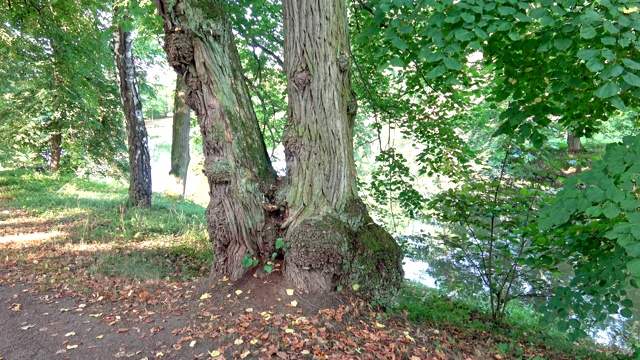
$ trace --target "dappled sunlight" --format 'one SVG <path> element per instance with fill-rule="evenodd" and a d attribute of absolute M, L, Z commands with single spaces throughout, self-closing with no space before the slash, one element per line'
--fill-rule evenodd
<path fill-rule="evenodd" d="M 50 232 L 41 232 L 25 234 L 18 234 L 14 235 L 0 236 L 0 244 L 9 244 L 13 243 L 17 245 L 24 245 L 24 243 L 38 242 L 39 243 L 48 241 L 62 237 L 66 236 L 68 233 L 57 231 L 52 231 Z"/>

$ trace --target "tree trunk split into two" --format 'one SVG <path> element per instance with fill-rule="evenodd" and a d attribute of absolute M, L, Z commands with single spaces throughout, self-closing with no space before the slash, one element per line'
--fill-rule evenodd
<path fill-rule="evenodd" d="M 171 178 L 169 190 L 175 194 L 179 194 L 182 200 L 185 196 L 187 173 L 190 160 L 189 148 L 190 132 L 190 110 L 184 100 L 185 91 L 186 85 L 182 77 L 178 75 L 176 81 L 176 87 L 174 97 L 174 111 L 172 128 L 171 167 L 169 174 Z"/>
<path fill-rule="evenodd" d="M 237 280 L 249 270 L 241 265 L 244 256 L 252 256 L 264 262 L 270 259 L 277 238 L 281 237 L 292 246 L 284 255 L 284 273 L 299 289 L 310 291 L 330 291 L 341 285 L 357 287 L 363 297 L 384 304 L 391 302 L 402 282 L 401 250 L 390 235 L 371 220 L 364 205 L 357 195 L 353 154 L 353 124 L 357 107 L 350 83 L 349 48 L 345 3 L 339 0 L 289 0 L 284 2 L 285 30 L 285 66 L 288 78 L 289 106 L 288 122 L 284 141 L 287 166 L 287 178 L 278 179 L 272 168 L 244 78 L 230 23 L 222 0 L 178 1 L 156 0 L 160 16 L 164 19 L 165 47 L 170 63 L 186 81 L 185 101 L 196 112 L 202 134 L 206 173 L 210 189 L 210 201 L 207 211 L 208 230 L 214 249 L 213 275 Z"/>
<path fill-rule="evenodd" d="M 150 207 L 152 191 L 150 157 L 148 146 L 148 137 L 142 113 L 142 106 L 138 89 L 132 50 L 132 41 L 131 34 L 122 30 L 121 26 L 118 26 L 115 38 L 115 59 L 118 76 L 120 93 L 126 120 L 126 127 L 128 135 L 129 160 L 130 168 L 129 201 L 134 206 Z"/>

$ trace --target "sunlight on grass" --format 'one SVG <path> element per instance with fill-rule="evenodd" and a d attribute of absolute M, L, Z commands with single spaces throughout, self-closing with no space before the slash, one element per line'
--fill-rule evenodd
<path fill-rule="evenodd" d="M 20 234 L 14 235 L 0 236 L 0 243 L 16 243 L 16 245 L 20 245 L 22 243 L 26 242 L 41 241 L 39 242 L 50 240 L 57 238 L 66 236 L 67 234 L 62 232 L 56 231 L 44 233 L 38 233 Z"/>

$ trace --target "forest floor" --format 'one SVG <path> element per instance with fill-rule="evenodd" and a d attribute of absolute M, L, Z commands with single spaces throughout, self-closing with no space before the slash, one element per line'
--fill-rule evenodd
<path fill-rule="evenodd" d="M 126 192 L 114 185 L 99 185 L 74 179 L 24 172 L 0 172 L 0 355 L 0 360 L 29 359 L 361 359 L 544 359 L 615 358 L 616 354 L 592 347 L 556 344 L 532 339 L 533 334 L 506 326 L 474 326 L 478 321 L 486 323 L 486 315 L 465 310 L 466 325 L 451 321 L 411 322 L 409 310 L 382 312 L 356 299 L 353 293 L 300 294 L 288 284 L 277 270 L 269 274 L 256 270 L 237 282 L 207 278 L 210 260 L 201 207 L 190 207 L 170 199 L 158 198 L 152 210 L 126 209 L 121 205 Z M 421 299 L 427 298 L 429 289 L 407 285 L 407 290 Z M 456 312 L 456 303 L 447 311 Z"/>

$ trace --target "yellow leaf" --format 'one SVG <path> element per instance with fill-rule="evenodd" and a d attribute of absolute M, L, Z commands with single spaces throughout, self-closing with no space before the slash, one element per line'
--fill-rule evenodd
<path fill-rule="evenodd" d="M 286 289 L 286 291 L 287 295 L 292 296 L 294 295 L 294 289 Z"/>
<path fill-rule="evenodd" d="M 67 345 L 67 349 L 74 349 L 78 347 L 78 345 Z"/>
<path fill-rule="evenodd" d="M 237 295 L 239 295 L 243 293 L 242 290 L 236 290 L 235 293 Z"/>
<path fill-rule="evenodd" d="M 195 346 L 196 342 L 196 340 L 194 340 L 190 342 L 189 347 L 193 348 Z"/>
<path fill-rule="evenodd" d="M 246 358 L 250 353 L 250 352 L 251 351 L 247 350 L 241 354 L 240 357 L 242 359 Z"/>
<path fill-rule="evenodd" d="M 211 294 L 207 293 L 204 293 L 200 298 L 200 300 L 204 300 L 210 298 L 211 298 Z"/>
<path fill-rule="evenodd" d="M 214 351 L 210 351 L 209 354 L 212 357 L 216 357 L 221 355 L 221 352 L 217 350 L 212 350 Z"/>
<path fill-rule="evenodd" d="M 310 351 L 308 350 L 303 350 L 302 349 L 301 354 L 305 355 L 310 354 Z"/>
<path fill-rule="evenodd" d="M 90 317 L 93 317 L 98 318 L 102 316 L 104 314 L 102 313 L 99 313 L 95 314 L 89 314 Z"/>
<path fill-rule="evenodd" d="M 291 306 L 296 307 L 298 303 L 296 300 L 292 300 L 294 301 L 291 301 Z"/>
<path fill-rule="evenodd" d="M 375 325 L 380 328 L 384 328 L 386 326 L 378 322 L 376 322 Z"/>
<path fill-rule="evenodd" d="M 354 291 L 358 291 L 360 287 L 360 285 L 358 284 L 354 284 L 353 283 L 352 288 Z"/>
<path fill-rule="evenodd" d="M 70 333 L 66 333 L 65 336 L 66 337 L 73 336 L 77 334 L 74 332 L 68 332 Z"/>
<path fill-rule="evenodd" d="M 105 336 L 101 334 L 101 335 L 96 336 L 96 339 L 101 339 Z"/>
<path fill-rule="evenodd" d="M 228 281 L 230 279 L 226 276 L 224 276 L 222 280 L 224 282 Z"/>
<path fill-rule="evenodd" d="M 253 338 L 255 339 L 250 340 L 250 344 L 255 345 L 257 343 L 258 343 L 259 340 L 257 338 Z"/>
<path fill-rule="evenodd" d="M 285 334 L 286 333 L 290 334 L 295 332 L 294 329 L 288 328 L 285 330 Z"/>
<path fill-rule="evenodd" d="M 240 345 L 244 343 L 243 339 L 239 338 L 240 339 L 236 339 L 234 342 L 235 345 Z"/>
<path fill-rule="evenodd" d="M 158 352 L 156 355 L 156 357 L 163 357 L 164 355 L 164 353 L 162 352 Z"/>
<path fill-rule="evenodd" d="M 509 83 L 513 85 L 517 83 L 517 79 L 513 78 L 509 78 Z"/>
<path fill-rule="evenodd" d="M 635 12 L 636 12 L 640 9 L 636 6 L 632 7 L 627 9 L 628 8 L 626 8 L 621 11 L 626 14 L 627 14 Z"/>
<path fill-rule="evenodd" d="M 70 310 L 66 308 L 62 308 L 61 307 L 60 312 L 67 312 Z"/>
<path fill-rule="evenodd" d="M 253 308 L 246 308 L 245 311 L 249 313 L 253 312 Z"/>

